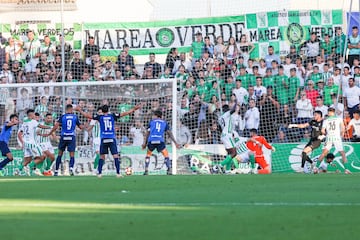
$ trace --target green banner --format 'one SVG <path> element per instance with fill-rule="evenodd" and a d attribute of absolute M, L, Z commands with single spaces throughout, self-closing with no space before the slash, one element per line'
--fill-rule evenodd
<path fill-rule="evenodd" d="M 74 49 L 82 49 L 89 36 L 94 36 L 95 43 L 99 45 L 102 57 L 113 57 L 117 56 L 125 43 L 130 46 L 130 54 L 135 55 L 146 55 L 152 52 L 159 54 L 167 54 L 171 48 L 175 47 L 182 51 L 188 52 L 197 32 L 201 32 L 204 36 L 208 35 L 214 44 L 216 37 L 222 36 L 225 42 L 233 35 L 238 42 L 242 34 L 246 34 L 249 41 L 254 44 L 255 48 L 251 55 L 254 59 L 264 57 L 267 53 L 267 48 L 270 44 L 275 47 L 275 52 L 281 55 L 288 54 L 291 44 L 298 45 L 308 39 L 311 32 L 315 32 L 320 38 L 326 33 L 333 37 L 335 27 L 343 25 L 343 10 L 304 10 L 286 11 L 264 12 L 236 16 L 184 19 L 180 20 L 140 22 L 92 23 L 80 23 L 64 24 L 64 31 L 67 41 L 72 44 Z M 4 37 L 12 36 L 26 41 L 25 34 L 28 29 L 32 29 L 40 39 L 49 34 L 53 41 L 60 32 L 61 25 L 44 23 L 15 25 L 2 23 L 0 29 Z"/>
<path fill-rule="evenodd" d="M 301 162 L 301 153 L 306 143 L 293 144 L 289 143 L 290 144 L 274 144 L 277 150 L 276 152 L 272 154 L 272 172 L 292 172 L 300 166 Z M 356 153 L 360 153 L 360 144 L 352 143 L 345 143 L 344 148 L 345 154 L 350 164 L 350 171 L 355 172 L 360 172 L 360 160 Z M 331 148 L 331 152 L 335 154 L 335 158 L 333 164 L 328 166 L 328 171 L 333 172 L 337 170 L 344 172 L 344 170 L 340 153 Z M 310 157 L 313 159 L 317 158 L 322 152 L 322 147 L 314 150 Z"/>

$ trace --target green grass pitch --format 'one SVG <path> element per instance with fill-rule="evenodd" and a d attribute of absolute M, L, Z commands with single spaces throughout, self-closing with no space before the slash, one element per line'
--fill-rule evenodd
<path fill-rule="evenodd" d="M 277 239 L 307 239 L 359 239 L 358 227 L 360 223 L 360 190 L 359 175 L 327 174 L 312 175 L 294 174 L 273 174 L 266 176 L 257 175 L 169 176 L 131 176 L 120 179 L 113 177 L 74 177 L 26 178 L 22 177 L 0 178 L 0 237 L 5 240 L 30 239 L 34 240 L 47 239 L 98 239 L 185 239 L 189 240 L 210 239 Z"/>

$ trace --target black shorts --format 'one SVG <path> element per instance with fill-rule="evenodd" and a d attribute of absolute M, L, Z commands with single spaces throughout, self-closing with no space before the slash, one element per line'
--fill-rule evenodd
<path fill-rule="evenodd" d="M 310 140 L 305 147 L 305 148 L 308 147 L 312 147 L 310 148 L 315 149 L 319 147 L 320 147 L 321 143 L 321 140 L 320 140 L 316 138 L 317 139 L 310 139 Z"/>

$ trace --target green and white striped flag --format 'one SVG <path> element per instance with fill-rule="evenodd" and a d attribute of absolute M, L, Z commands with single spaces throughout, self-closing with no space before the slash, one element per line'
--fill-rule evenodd
<path fill-rule="evenodd" d="M 335 32 L 335 27 L 343 25 L 343 15 L 342 10 L 326 10 L 322 11 L 318 10 L 299 10 L 297 11 L 290 11 L 268 12 L 249 14 L 246 15 L 246 28 L 251 42 L 254 42 L 256 47 L 252 55 L 253 58 L 264 57 L 267 53 L 267 46 L 272 45 L 277 53 L 281 55 L 286 55 L 289 51 L 291 45 L 298 45 L 309 39 L 310 33 L 315 31 L 320 38 L 327 32 L 331 37 Z"/>

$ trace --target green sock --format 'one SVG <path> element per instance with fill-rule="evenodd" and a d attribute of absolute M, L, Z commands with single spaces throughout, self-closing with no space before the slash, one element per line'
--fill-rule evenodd
<path fill-rule="evenodd" d="M 51 167 L 52 163 L 52 161 L 48 158 L 46 158 L 45 163 L 46 163 L 45 170 L 45 171 L 49 171 Z"/>
<path fill-rule="evenodd" d="M 44 162 L 42 162 L 37 164 L 36 163 L 36 168 L 40 170 L 42 173 L 44 171 L 43 166 L 44 166 Z"/>
<path fill-rule="evenodd" d="M 251 164 L 251 168 L 254 168 L 255 166 L 255 160 L 254 155 L 250 154 L 249 159 L 249 160 Z"/>
<path fill-rule="evenodd" d="M 100 156 L 100 154 L 96 154 L 96 156 L 94 162 L 94 169 L 97 169 L 98 167 Z"/>
<path fill-rule="evenodd" d="M 228 154 L 225 159 L 219 164 L 222 166 L 228 165 L 227 164 L 229 160 L 230 155 L 229 157 Z M 232 158 L 230 158 L 230 159 L 231 159 Z"/>
<path fill-rule="evenodd" d="M 234 157 L 232 160 L 236 169 L 240 168 L 239 167 L 239 163 L 238 160 Z"/>
<path fill-rule="evenodd" d="M 36 165 L 34 161 L 31 161 L 28 165 L 31 170 L 35 168 Z"/>

